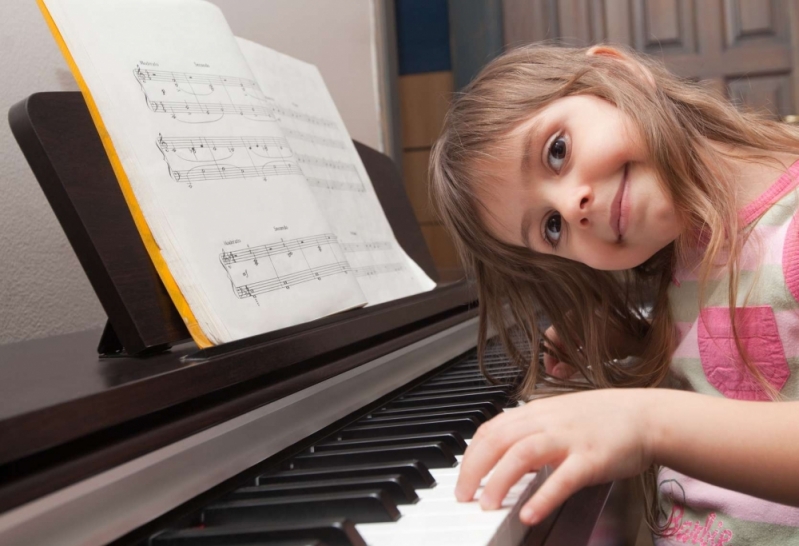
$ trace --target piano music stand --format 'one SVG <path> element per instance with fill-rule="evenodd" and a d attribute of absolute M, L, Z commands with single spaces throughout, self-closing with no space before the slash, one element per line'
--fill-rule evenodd
<path fill-rule="evenodd" d="M 35 94 L 13 106 L 9 112 L 9 122 L 13 133 L 58 219 L 109 319 L 97 350 L 103 356 L 148 356 L 162 352 L 189 338 L 189 333 L 164 287 L 146 251 L 82 96 L 79 92 L 48 92 Z M 356 146 L 399 243 L 430 277 L 437 281 L 436 270 L 394 164 L 389 158 L 355 141 Z M 301 326 L 307 329 L 325 322 L 321 319 Z M 281 331 L 296 334 L 297 326 Z"/>

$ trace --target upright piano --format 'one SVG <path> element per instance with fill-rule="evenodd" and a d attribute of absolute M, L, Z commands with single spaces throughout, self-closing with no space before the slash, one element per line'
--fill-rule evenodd
<path fill-rule="evenodd" d="M 541 524 L 528 528 L 520 524 L 517 511 L 549 473 L 548 468 L 526 476 L 510 493 L 502 510 L 483 512 L 477 503 L 457 503 L 452 495 L 460 457 L 479 424 L 516 404 L 511 393 L 520 371 L 508 362 L 500 346 L 490 346 L 485 361 L 502 384 L 488 384 L 478 370 L 476 351 L 477 313 L 474 292 L 465 281 L 439 285 L 433 291 L 199 351 L 191 341 L 147 256 L 80 93 L 39 93 L 15 105 L 8 114 L 12 130 L 110 319 L 105 329 L 0 346 L 0 545 L 261 545 L 516 544 L 547 545 L 617 544 L 600 522 L 613 484 L 596 485 L 579 492 Z M 355 143 L 400 244 L 433 279 L 437 274 L 392 161 L 387 156 Z"/>

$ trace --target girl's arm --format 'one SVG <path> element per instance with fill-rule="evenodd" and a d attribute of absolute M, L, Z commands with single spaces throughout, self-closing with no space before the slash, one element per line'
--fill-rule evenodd
<path fill-rule="evenodd" d="M 536 400 L 493 419 L 480 427 L 465 454 L 456 490 L 457 500 L 470 501 L 485 474 L 494 469 L 480 497 L 480 505 L 486 509 L 497 509 L 510 488 L 525 473 L 548 464 L 557 469 L 522 508 L 521 519 L 528 524 L 537 523 L 574 493 L 586 486 L 637 475 L 655 462 L 706 482 L 785 504 L 799 505 L 799 402 L 745 402 L 665 389 L 604 389 Z"/>
<path fill-rule="evenodd" d="M 647 403 L 651 430 L 648 440 L 655 462 L 706 482 L 784 504 L 799 506 L 799 402 L 748 402 L 708 396 L 689 392 L 658 389 L 651 401 Z"/>

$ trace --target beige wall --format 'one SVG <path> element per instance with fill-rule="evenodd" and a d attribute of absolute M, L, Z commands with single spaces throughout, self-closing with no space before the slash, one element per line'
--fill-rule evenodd
<path fill-rule="evenodd" d="M 373 19 L 373 0 L 210 0 L 221 8 L 235 34 L 313 64 L 318 67 L 353 138 L 382 151 L 380 134 L 374 24 Z"/>
<path fill-rule="evenodd" d="M 0 343 L 83 330 L 104 324 L 105 316 L 76 258 L 4 120 L 0 124 Z M 235 33 L 319 66 L 352 136 L 382 151 L 375 39 L 374 0 L 214 0 L 222 9 Z M 0 110 L 6 113 L 11 105 L 37 91 L 78 90 L 33 0 L 0 0 L 0 62 L 4 72 L 0 82 Z"/>

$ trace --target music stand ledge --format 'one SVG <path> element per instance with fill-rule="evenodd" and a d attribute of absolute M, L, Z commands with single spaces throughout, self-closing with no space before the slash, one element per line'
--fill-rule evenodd
<path fill-rule="evenodd" d="M 77 92 L 47 92 L 34 94 L 9 109 L 9 124 L 16 139 L 77 256 L 108 317 L 108 321 L 97 351 L 103 356 L 129 356 L 144 357 L 160 353 L 190 338 L 189 334 L 147 254 L 81 93 Z M 355 141 L 356 146 L 399 243 L 430 277 L 437 281 L 437 273 L 396 168 L 388 157 Z M 374 320 L 373 311 L 395 302 L 343 314 L 348 319 Z M 473 294 L 463 287 L 453 291 L 453 285 L 444 289 L 462 305 L 474 299 Z M 430 306 L 431 297 L 403 298 L 403 300 L 416 301 L 429 312 L 443 312 L 441 305 Z M 279 331 L 285 334 L 293 334 L 329 323 L 322 320 Z M 256 346 L 262 336 L 254 336 L 252 343 Z M 424 314 L 417 304 L 417 314 Z M 267 338 L 275 339 L 274 333 Z"/>

